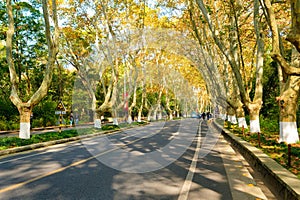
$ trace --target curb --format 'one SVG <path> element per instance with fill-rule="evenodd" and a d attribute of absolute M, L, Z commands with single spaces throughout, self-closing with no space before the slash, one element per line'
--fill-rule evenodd
<path fill-rule="evenodd" d="M 264 180 L 267 184 L 270 190 L 275 193 L 279 195 L 280 199 L 285 200 L 300 200 L 300 180 L 293 174 L 279 164 L 264 153 L 260 150 L 253 146 L 247 142 L 236 136 L 232 133 L 230 131 L 226 130 L 215 122 L 213 122 L 214 126 L 219 130 L 222 131 L 222 134 L 226 140 L 230 142 L 233 147 L 239 151 L 242 155 L 249 163 L 252 167 L 262 175 Z"/>

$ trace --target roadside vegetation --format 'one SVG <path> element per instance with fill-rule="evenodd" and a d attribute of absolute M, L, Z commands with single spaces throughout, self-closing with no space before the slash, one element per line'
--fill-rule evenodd
<path fill-rule="evenodd" d="M 291 163 L 288 167 L 288 145 L 285 143 L 278 143 L 279 135 L 279 131 L 277 125 L 277 120 L 260 119 L 261 121 L 261 131 L 260 135 L 256 134 L 250 134 L 248 129 L 244 129 L 240 128 L 236 125 L 231 124 L 228 122 L 225 123 L 225 128 L 231 131 L 237 136 L 248 142 L 252 145 L 260 149 L 265 153 L 271 158 L 294 174 L 300 179 L 300 142 L 295 144 L 291 144 Z M 300 127 L 297 131 L 300 132 Z"/>
<path fill-rule="evenodd" d="M 118 126 L 117 125 L 109 124 L 103 125 L 101 129 L 91 128 L 85 128 L 77 129 L 65 130 L 60 133 L 58 131 L 39 134 L 33 134 L 30 139 L 22 139 L 18 137 L 8 137 L 0 138 L 0 150 L 3 150 L 11 148 L 17 147 L 44 142 L 52 141 L 62 139 L 74 137 L 82 135 L 87 135 L 99 133 L 107 134 L 116 131 L 120 130 L 123 128 L 127 128 L 146 124 L 146 122 L 134 122 L 131 124 L 122 124 Z"/>

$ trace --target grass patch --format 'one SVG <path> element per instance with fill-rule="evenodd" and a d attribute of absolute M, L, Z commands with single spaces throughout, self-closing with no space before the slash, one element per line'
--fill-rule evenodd
<path fill-rule="evenodd" d="M 140 122 L 132 122 L 132 125 L 144 125 L 148 124 L 148 122 L 142 121 Z"/>
<path fill-rule="evenodd" d="M 103 125 L 101 129 L 105 131 L 110 130 L 120 130 L 120 126 L 122 125 L 118 126 L 120 125 L 116 125 L 110 124 L 112 125 Z"/>
<path fill-rule="evenodd" d="M 78 136 L 78 134 L 76 130 L 65 130 L 60 133 L 56 132 L 50 132 L 42 134 L 38 134 L 32 135 L 30 139 L 21 139 L 17 137 L 8 137 L 0 138 L 0 149 L 2 150 L 10 148 L 23 146 L 33 144 L 44 142 L 66 138 L 75 137 L 73 136 Z"/>

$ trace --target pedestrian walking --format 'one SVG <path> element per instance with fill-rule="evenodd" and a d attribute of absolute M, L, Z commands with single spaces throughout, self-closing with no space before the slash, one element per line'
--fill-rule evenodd
<path fill-rule="evenodd" d="M 74 119 L 73 112 L 71 110 L 70 117 L 70 126 L 74 125 L 73 124 Z"/>

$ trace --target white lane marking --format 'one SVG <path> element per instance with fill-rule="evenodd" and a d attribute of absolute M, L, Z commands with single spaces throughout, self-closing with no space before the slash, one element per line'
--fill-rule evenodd
<path fill-rule="evenodd" d="M 199 128 L 197 136 L 197 144 L 195 153 L 193 157 L 192 162 L 190 166 L 189 170 L 184 183 L 179 194 L 178 200 L 187 200 L 188 198 L 189 191 L 191 186 L 193 177 L 196 170 L 197 163 L 200 150 L 200 145 L 201 135 L 200 137 L 201 132 L 201 128 L 202 120 L 199 125 Z"/>

